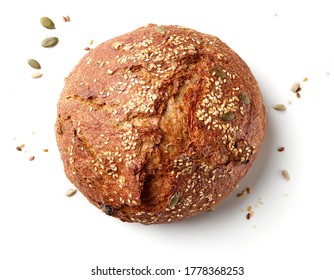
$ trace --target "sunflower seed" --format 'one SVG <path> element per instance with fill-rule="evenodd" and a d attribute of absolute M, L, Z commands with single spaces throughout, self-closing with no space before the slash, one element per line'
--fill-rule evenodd
<path fill-rule="evenodd" d="M 170 199 L 169 201 L 169 205 L 170 209 L 174 209 L 177 204 L 179 200 L 179 196 L 176 192 Z"/>
<path fill-rule="evenodd" d="M 284 179 L 286 179 L 288 182 L 290 180 L 290 176 L 287 170 L 282 170 L 281 172 Z"/>
<path fill-rule="evenodd" d="M 32 68 L 37 69 L 41 69 L 41 66 L 39 62 L 34 59 L 28 59 L 28 63 Z"/>
<path fill-rule="evenodd" d="M 54 46 L 58 44 L 59 40 L 57 37 L 47 37 L 49 38 L 45 38 L 41 43 L 42 46 L 46 48 L 54 47 Z"/>
<path fill-rule="evenodd" d="M 245 191 L 244 189 L 243 191 L 237 194 L 237 197 L 242 198 L 246 192 Z"/>
<path fill-rule="evenodd" d="M 37 79 L 42 77 L 44 75 L 40 72 L 36 72 L 32 73 L 31 77 L 34 79 Z"/>
<path fill-rule="evenodd" d="M 301 90 L 301 86 L 299 82 L 295 82 L 291 87 L 291 91 L 295 93 Z"/>
<path fill-rule="evenodd" d="M 48 29 L 55 29 L 55 26 L 53 22 L 50 18 L 46 17 L 41 17 L 40 20 L 40 22 L 43 26 L 44 27 Z"/>
<path fill-rule="evenodd" d="M 273 108 L 276 110 L 281 111 L 285 111 L 286 109 L 285 105 L 281 104 L 276 104 Z"/>
<path fill-rule="evenodd" d="M 66 196 L 69 197 L 73 196 L 77 191 L 76 189 L 68 189 L 66 192 Z"/>

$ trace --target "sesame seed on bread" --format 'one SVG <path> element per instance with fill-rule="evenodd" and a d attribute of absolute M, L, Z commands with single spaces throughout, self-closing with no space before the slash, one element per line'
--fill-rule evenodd
<path fill-rule="evenodd" d="M 159 26 L 151 24 L 107 41 L 88 52 L 75 67 L 67 78 L 58 103 L 58 114 L 55 126 L 57 142 L 67 177 L 89 201 L 107 214 L 129 222 L 137 222 L 145 224 L 164 223 L 185 219 L 210 209 L 228 196 L 253 163 L 265 135 L 265 109 L 257 82 L 245 62 L 231 49 L 216 37 L 178 26 Z"/>

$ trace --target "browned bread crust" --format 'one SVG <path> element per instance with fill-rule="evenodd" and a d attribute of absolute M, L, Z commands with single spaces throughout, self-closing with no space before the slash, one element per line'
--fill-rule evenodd
<path fill-rule="evenodd" d="M 91 202 L 107 214 L 125 221 L 147 224 L 171 222 L 184 219 L 211 208 L 227 197 L 252 164 L 265 134 L 265 109 L 258 85 L 249 68 L 237 54 L 216 37 L 178 26 L 158 26 L 151 24 L 134 31 L 107 41 L 87 53 L 73 70 L 67 79 L 58 104 L 58 117 L 55 125 L 57 141 L 67 177 Z"/>

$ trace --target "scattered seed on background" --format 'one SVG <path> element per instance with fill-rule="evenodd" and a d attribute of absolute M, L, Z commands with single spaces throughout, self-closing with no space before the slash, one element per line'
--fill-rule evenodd
<path fill-rule="evenodd" d="M 33 79 L 37 79 L 42 77 L 44 75 L 40 72 L 35 72 L 31 74 L 31 76 Z"/>
<path fill-rule="evenodd" d="M 281 172 L 284 179 L 286 179 L 288 182 L 290 180 L 290 176 L 287 170 L 282 170 Z"/>
<path fill-rule="evenodd" d="M 301 90 L 301 86 L 299 82 L 295 82 L 291 87 L 291 91 L 295 93 Z"/>
<path fill-rule="evenodd" d="M 41 69 L 41 66 L 39 62 L 34 59 L 28 59 L 28 62 L 29 66 L 35 69 Z"/>
<path fill-rule="evenodd" d="M 50 48 L 56 46 L 58 44 L 59 40 L 57 37 L 48 37 L 44 39 L 41 43 L 42 46 L 46 48 Z"/>
<path fill-rule="evenodd" d="M 275 104 L 277 105 L 273 106 L 274 109 L 278 111 L 285 111 L 286 109 L 285 105 L 283 104 Z"/>
<path fill-rule="evenodd" d="M 48 29 L 55 29 L 55 26 L 53 22 L 50 18 L 46 17 L 41 17 L 40 20 L 40 24 L 41 22 L 42 26 Z"/>
<path fill-rule="evenodd" d="M 66 22 L 70 22 L 70 17 L 68 16 L 63 16 L 63 21 Z"/>
<path fill-rule="evenodd" d="M 68 189 L 66 192 L 66 196 L 69 197 L 73 196 L 77 191 L 77 189 Z"/>

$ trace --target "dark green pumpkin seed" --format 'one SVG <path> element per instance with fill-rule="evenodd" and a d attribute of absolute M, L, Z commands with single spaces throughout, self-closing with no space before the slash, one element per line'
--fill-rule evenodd
<path fill-rule="evenodd" d="M 177 204 L 179 200 L 179 196 L 176 192 L 170 199 L 169 201 L 169 205 L 170 209 L 174 209 Z"/>
<path fill-rule="evenodd" d="M 246 105 L 250 104 L 250 100 L 248 95 L 245 93 L 241 93 L 240 92 L 239 97 L 244 103 Z"/>
<path fill-rule="evenodd" d="M 59 40 L 57 37 L 47 37 L 49 38 L 45 38 L 41 43 L 42 46 L 46 48 L 54 47 L 54 46 L 58 44 Z"/>
<path fill-rule="evenodd" d="M 223 114 L 222 113 L 221 119 L 224 121 L 229 121 L 233 120 L 235 116 L 233 112 L 231 111 L 228 112 Z"/>
<path fill-rule="evenodd" d="M 216 67 L 212 70 L 214 70 L 214 75 L 223 79 L 227 78 L 226 77 L 226 76 L 225 72 L 218 67 Z"/>
<path fill-rule="evenodd" d="M 32 68 L 37 69 L 41 69 L 41 66 L 39 62 L 34 59 L 28 59 L 28 63 Z"/>
<path fill-rule="evenodd" d="M 46 17 L 41 17 L 40 20 L 40 24 L 41 22 L 42 26 L 48 29 L 55 29 L 55 26 L 53 22 L 50 18 Z"/>

